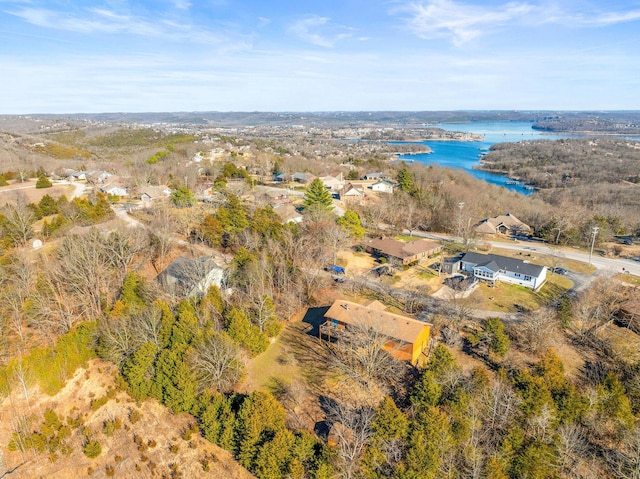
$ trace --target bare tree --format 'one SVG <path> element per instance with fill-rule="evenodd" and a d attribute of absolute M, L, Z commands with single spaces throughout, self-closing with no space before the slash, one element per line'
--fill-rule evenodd
<path fill-rule="evenodd" d="M 399 378 L 403 377 L 404 364 L 395 359 L 388 350 L 401 347 L 393 341 L 389 333 L 382 331 L 379 326 L 369 325 L 358 326 L 350 325 L 340 333 L 336 342 L 326 341 L 326 345 L 332 366 L 345 378 L 369 389 L 375 385 L 383 390 L 396 382 Z"/>
<path fill-rule="evenodd" d="M 332 434 L 335 438 L 337 443 L 337 454 L 340 477 L 350 479 L 359 477 L 359 464 L 361 456 L 371 437 L 371 423 L 375 415 L 374 408 L 367 406 L 350 406 L 346 402 L 327 399 L 324 407 L 328 421 L 332 423 Z"/>
<path fill-rule="evenodd" d="M 565 474 L 570 477 L 579 477 L 573 474 L 576 469 L 577 464 L 582 461 L 588 449 L 585 433 L 582 427 L 574 423 L 563 424 L 556 430 L 558 439 L 557 446 L 557 463 L 561 473 Z"/>
<path fill-rule="evenodd" d="M 5 220 L 3 227 L 5 234 L 14 244 L 24 246 L 33 235 L 33 224 L 36 218 L 28 207 L 26 197 L 22 194 L 18 194 L 14 204 L 8 204 L 4 206 L 3 213 Z"/>
<path fill-rule="evenodd" d="M 120 283 L 131 269 L 136 258 L 141 259 L 140 264 L 147 256 L 149 241 L 147 234 L 139 228 L 118 228 L 110 233 L 104 242 L 105 253 L 110 263 L 116 270 L 118 274 L 118 280 Z"/>
<path fill-rule="evenodd" d="M 149 227 L 149 235 L 153 253 L 152 264 L 158 273 L 164 265 L 164 260 L 169 253 L 175 241 L 173 234 L 175 229 L 173 223 L 173 219 L 169 208 L 165 206 L 161 206 L 160 208 L 153 210 L 153 219 Z"/>
<path fill-rule="evenodd" d="M 480 397 L 479 402 L 481 406 L 481 414 L 483 425 L 483 430 L 482 441 L 489 451 L 495 451 L 506 432 L 512 424 L 517 413 L 520 402 L 518 397 L 510 384 L 502 379 L 498 379 L 489 387 L 484 389 Z"/>
<path fill-rule="evenodd" d="M 582 293 L 574 304 L 574 329 L 581 339 L 588 339 L 592 337 L 600 330 L 605 327 L 613 321 L 618 310 L 626 298 L 624 291 L 615 279 L 608 277 L 599 277 L 592 284 L 590 288 Z"/>
<path fill-rule="evenodd" d="M 626 438 L 621 446 L 611 451 L 608 459 L 612 470 L 616 477 L 623 479 L 640 479 L 640 427 L 636 426 L 630 434 Z"/>
<path fill-rule="evenodd" d="M 215 333 L 196 345 L 196 346 L 190 358 L 190 362 L 197 374 L 201 385 L 211 388 L 222 393 L 230 391 L 233 387 L 241 378 L 244 367 L 238 346 L 229 338 L 223 333 Z"/>
<path fill-rule="evenodd" d="M 535 353 L 541 352 L 554 344 L 558 335 L 558 323 L 556 311 L 550 308 L 543 308 L 528 313 L 518 322 L 513 324 L 510 328 L 510 333 L 517 337 L 516 343 L 525 349 Z"/>
<path fill-rule="evenodd" d="M 133 330 L 132 321 L 125 319 L 116 319 L 106 318 L 99 322 L 100 355 L 120 367 L 122 366 L 127 358 L 137 350 L 142 343 Z"/>

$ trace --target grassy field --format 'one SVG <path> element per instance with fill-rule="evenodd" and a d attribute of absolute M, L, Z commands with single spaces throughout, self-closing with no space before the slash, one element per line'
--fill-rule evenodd
<path fill-rule="evenodd" d="M 247 392 L 258 390 L 267 390 L 273 392 L 273 389 L 283 384 L 289 383 L 291 379 L 300 375 L 297 364 L 287 345 L 287 340 L 294 332 L 290 330 L 300 323 L 295 323 L 286 325 L 286 330 L 276 338 L 275 342 L 263 353 L 252 359 L 249 363 L 247 369 L 247 373 L 241 389 Z"/>
<path fill-rule="evenodd" d="M 539 291 L 535 292 L 522 286 L 503 283 L 498 282 L 494 287 L 481 283 L 470 297 L 473 309 L 504 312 L 516 312 L 519 310 L 535 310 L 553 301 L 567 291 L 573 284 L 570 280 L 562 276 L 556 275 L 550 275 L 547 279 L 547 281 Z"/>

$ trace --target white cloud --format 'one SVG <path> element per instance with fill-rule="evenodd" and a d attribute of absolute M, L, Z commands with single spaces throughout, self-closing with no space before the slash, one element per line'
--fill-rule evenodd
<path fill-rule="evenodd" d="M 626 12 L 609 12 L 595 13 L 589 16 L 580 15 L 571 19 L 575 23 L 582 26 L 608 26 L 622 23 L 626 23 L 640 20 L 640 10 L 631 10 Z"/>
<path fill-rule="evenodd" d="M 339 41 L 352 36 L 348 28 L 330 24 L 330 18 L 313 15 L 299 20 L 289 27 L 289 31 L 308 43 L 328 48 L 332 48 Z"/>
<path fill-rule="evenodd" d="M 188 10 L 192 5 L 191 1 L 185 0 L 173 0 L 173 3 L 176 8 L 182 10 Z"/>
<path fill-rule="evenodd" d="M 513 2 L 489 8 L 455 2 L 448 0 L 431 0 L 427 2 L 412 3 L 401 10 L 409 13 L 408 26 L 418 36 L 425 39 L 442 38 L 450 39 L 456 45 L 461 45 L 485 33 L 490 29 L 511 22 L 532 12 L 534 8 L 530 4 Z"/>
<path fill-rule="evenodd" d="M 408 15 L 406 20 L 411 31 L 420 38 L 427 39 L 443 38 L 450 40 L 455 46 L 460 46 L 483 35 L 492 33 L 498 29 L 511 25 L 528 26 L 547 24 L 558 24 L 570 27 L 602 27 L 640 20 L 640 10 L 616 12 L 597 11 L 575 12 L 563 11 L 559 7 L 548 4 L 543 5 L 523 2 L 510 2 L 499 5 L 483 6 L 449 0 L 427 0 L 423 1 L 415 1 L 391 11 L 391 13 Z"/>
<path fill-rule="evenodd" d="M 212 29 L 192 23 L 186 23 L 166 18 L 161 15 L 148 18 L 126 14 L 102 8 L 88 8 L 75 11 L 58 11 L 45 8 L 24 7 L 6 12 L 30 24 L 49 29 L 88 34 L 102 33 L 118 35 L 129 34 L 147 37 L 156 37 L 164 40 L 177 42 L 184 41 L 202 44 L 224 45 L 228 43 L 247 45 L 246 39 L 240 34 L 231 32 L 227 29 Z"/>

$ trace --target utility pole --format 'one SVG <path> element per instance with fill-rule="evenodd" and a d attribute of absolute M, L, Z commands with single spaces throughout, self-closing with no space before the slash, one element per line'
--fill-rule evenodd
<path fill-rule="evenodd" d="M 594 226 L 593 228 L 592 226 L 592 239 L 589 256 L 589 265 L 593 264 L 592 263 L 591 260 L 596 236 L 600 228 L 598 226 Z"/>
<path fill-rule="evenodd" d="M 462 237 L 462 211 L 465 205 L 465 203 L 463 202 L 459 202 L 458 205 L 459 210 L 458 227 L 457 235 L 458 237 Z"/>

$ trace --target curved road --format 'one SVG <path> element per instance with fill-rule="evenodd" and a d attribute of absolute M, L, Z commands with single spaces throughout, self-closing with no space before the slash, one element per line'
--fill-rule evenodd
<path fill-rule="evenodd" d="M 533 242 L 526 242 L 514 241 L 513 243 L 507 242 L 487 241 L 492 247 L 527 252 L 532 252 L 576 260 L 589 263 L 589 254 L 569 249 L 554 249 L 541 243 Z M 596 252 L 591 259 L 591 264 L 597 268 L 601 272 L 622 273 L 626 271 L 636 276 L 640 276 L 640 259 L 636 261 L 630 259 L 601 257 Z M 453 242 L 460 242 L 459 238 L 438 234 L 403 230 L 403 234 L 410 234 L 414 236 L 442 241 Z"/>

